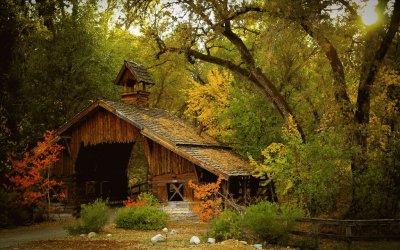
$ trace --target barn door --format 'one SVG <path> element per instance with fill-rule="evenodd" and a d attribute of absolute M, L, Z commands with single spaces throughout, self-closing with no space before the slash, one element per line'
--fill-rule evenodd
<path fill-rule="evenodd" d="M 184 187 L 183 183 L 169 183 L 167 186 L 168 196 L 168 200 L 171 201 L 183 201 L 184 199 Z"/>

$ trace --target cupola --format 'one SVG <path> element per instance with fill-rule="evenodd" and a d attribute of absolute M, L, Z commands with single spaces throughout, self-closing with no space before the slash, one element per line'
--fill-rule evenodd
<path fill-rule="evenodd" d="M 124 61 L 124 63 L 114 82 L 117 85 L 123 86 L 123 90 L 121 93 L 121 101 L 127 103 L 139 106 L 146 107 L 149 105 L 149 98 L 150 92 L 146 91 L 147 87 L 155 84 L 153 81 L 146 68 L 143 66 L 134 62 Z"/>

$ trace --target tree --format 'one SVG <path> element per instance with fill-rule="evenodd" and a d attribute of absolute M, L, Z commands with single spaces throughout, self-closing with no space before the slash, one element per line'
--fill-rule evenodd
<path fill-rule="evenodd" d="M 387 52 L 399 27 L 400 5 L 398 0 L 392 6 L 390 1 L 380 1 L 377 7 L 382 21 L 366 29 L 361 26 L 357 14 L 358 6 L 347 1 L 269 1 L 265 2 L 253 1 L 249 2 L 229 1 L 183 1 L 164 2 L 157 7 L 158 11 L 153 18 L 146 19 L 145 25 L 150 24 L 149 30 L 159 47 L 159 57 L 167 53 L 183 53 L 191 63 L 207 62 L 224 67 L 256 86 L 273 105 L 288 125 L 293 114 L 294 99 L 286 94 L 299 94 L 300 108 L 305 108 L 307 102 L 309 114 L 313 114 L 319 125 L 307 131 L 312 138 L 316 131 L 330 130 L 347 135 L 348 141 L 346 146 L 352 153 L 352 180 L 353 197 L 351 215 L 362 214 L 360 209 L 365 199 L 357 189 L 365 184 L 359 182 L 369 167 L 368 157 L 381 149 L 370 145 L 368 140 L 373 136 L 369 134 L 371 110 L 371 89 Z M 291 91 L 285 93 L 283 89 L 279 89 L 277 79 L 262 65 L 269 65 L 260 53 L 268 44 L 262 44 L 261 34 L 268 34 L 278 21 L 283 23 L 282 30 L 300 29 L 304 32 L 293 32 L 294 41 L 309 41 L 304 43 L 306 50 L 316 45 L 319 50 L 312 66 L 314 70 L 310 79 L 319 77 L 323 79 L 324 91 L 329 99 L 325 103 L 318 100 L 318 92 L 311 92 L 307 86 L 298 87 L 287 81 L 284 86 L 292 86 Z M 136 10 L 152 9 L 151 0 L 136 0 Z M 297 117 L 294 121 L 301 133 L 304 142 L 304 123 L 298 122 L 306 120 L 296 113 Z M 169 19 L 162 16 L 171 17 L 171 6 L 180 9 L 181 14 Z M 344 14 L 332 15 L 333 5 L 345 10 Z M 319 102 L 325 113 L 318 112 L 315 104 Z M 325 73 L 328 68 L 331 74 L 326 78 Z M 277 37 L 282 33 L 272 33 Z M 285 61 L 281 61 L 281 70 Z M 335 105 L 325 105 L 329 102 Z"/>
<path fill-rule="evenodd" d="M 264 73 L 258 65 L 251 50 L 244 40 L 238 35 L 244 30 L 247 23 L 245 17 L 254 15 L 262 11 L 260 7 L 243 4 L 232 5 L 226 1 L 177 1 L 175 3 L 180 8 L 190 14 L 190 18 L 186 19 L 185 14 L 181 19 L 171 18 L 176 24 L 176 31 L 180 33 L 174 35 L 180 38 L 180 43 L 184 46 L 167 45 L 165 41 L 162 39 L 163 31 L 173 24 L 169 23 L 158 23 L 158 18 L 154 18 L 155 21 L 149 32 L 155 39 L 159 48 L 158 57 L 166 53 L 171 52 L 183 54 L 188 58 L 189 62 L 194 63 L 197 59 L 224 67 L 245 78 L 255 86 L 273 105 L 286 122 L 289 122 L 289 116 L 295 117 L 287 102 L 283 97 L 274 84 Z M 140 12 L 147 9 L 151 4 L 151 1 L 142 0 L 132 1 L 126 1 L 134 4 L 125 12 L 129 13 L 133 11 Z M 239 62 L 221 57 L 214 53 L 218 48 L 229 50 L 234 50 L 239 54 L 240 58 Z M 174 4 L 174 2 L 165 2 L 161 8 L 162 12 L 156 14 L 156 17 L 164 16 L 171 16 L 171 10 L 165 9 Z M 216 41 L 224 39 L 229 42 L 227 47 L 213 44 Z M 203 47 L 204 51 L 196 49 L 196 47 Z M 240 32 L 234 32 L 237 28 Z M 163 27 L 158 30 L 157 27 Z M 301 127 L 299 128 L 302 133 Z"/>
<path fill-rule="evenodd" d="M 192 80 L 193 87 L 187 90 L 187 105 L 186 114 L 190 116 L 195 117 L 198 122 L 204 128 L 204 132 L 208 132 L 210 135 L 221 139 L 230 135 L 230 131 L 228 126 L 220 125 L 218 120 L 223 110 L 227 108 L 229 104 L 229 95 L 230 85 L 233 79 L 232 75 L 227 71 L 220 72 L 217 68 L 215 68 L 209 72 L 207 78 L 207 84 L 202 84 Z"/>
<path fill-rule="evenodd" d="M 12 167 L 11 173 L 7 175 L 10 185 L 7 186 L 7 189 L 18 194 L 15 203 L 16 206 L 22 206 L 31 209 L 37 208 L 42 209 L 47 204 L 49 214 L 51 200 L 57 199 L 62 200 L 65 196 L 61 188 L 62 182 L 50 178 L 51 176 L 51 169 L 55 162 L 58 161 L 58 157 L 63 149 L 63 147 L 54 142 L 55 138 L 53 131 L 47 131 L 44 135 L 43 141 L 37 141 L 37 147 L 33 150 L 24 152 L 23 157 L 21 161 L 10 155 L 9 157 L 9 161 Z"/>

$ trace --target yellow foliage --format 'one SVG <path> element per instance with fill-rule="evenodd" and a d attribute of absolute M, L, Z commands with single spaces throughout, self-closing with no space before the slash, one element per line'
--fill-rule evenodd
<path fill-rule="evenodd" d="M 283 126 L 282 130 L 283 134 L 289 142 L 290 141 L 291 141 L 302 144 L 302 139 L 301 135 L 297 126 L 297 124 L 292 115 L 289 115 L 288 120 L 289 120 L 288 123 Z"/>
<path fill-rule="evenodd" d="M 232 132 L 225 126 L 223 126 L 218 123 L 218 119 L 223 110 L 229 105 L 229 88 L 233 78 L 232 74 L 225 70 L 220 71 L 217 67 L 208 72 L 207 79 L 207 84 L 201 84 L 193 80 L 190 80 L 193 86 L 186 91 L 187 99 L 187 109 L 184 114 L 194 117 L 204 126 L 206 131 L 212 136 L 221 137 L 229 135 Z"/>

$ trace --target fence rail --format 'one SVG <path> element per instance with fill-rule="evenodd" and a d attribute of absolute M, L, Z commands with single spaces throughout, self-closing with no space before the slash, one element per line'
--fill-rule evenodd
<path fill-rule="evenodd" d="M 145 192 L 149 190 L 149 186 L 148 182 L 145 182 L 141 183 L 134 185 L 129 188 L 129 192 L 130 196 L 140 194 L 141 192 Z"/>
<path fill-rule="evenodd" d="M 353 241 L 368 241 L 391 240 L 400 240 L 400 234 L 375 234 L 367 234 L 359 235 L 355 234 L 354 229 L 358 230 L 363 227 L 377 227 L 376 228 L 385 226 L 390 228 L 394 227 L 398 227 L 400 230 L 400 219 L 386 219 L 364 220 L 342 220 L 332 219 L 310 218 L 301 218 L 297 220 L 298 223 L 307 224 L 311 224 L 311 231 L 297 230 L 292 230 L 291 234 L 302 236 L 308 236 L 313 238 L 314 244 L 317 249 L 319 248 L 319 239 L 321 238 L 334 240 L 341 241 L 346 241 L 348 244 L 348 249 L 351 249 L 351 245 Z M 330 233 L 322 232 L 320 229 L 325 226 L 334 226 L 338 227 L 338 231 L 342 230 L 343 234 Z"/>

